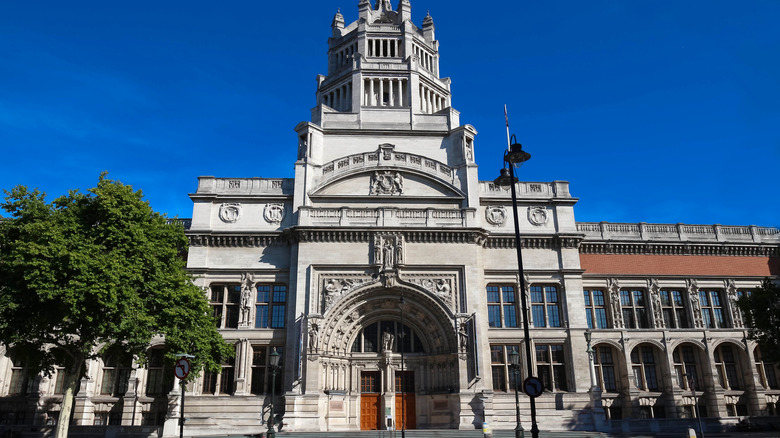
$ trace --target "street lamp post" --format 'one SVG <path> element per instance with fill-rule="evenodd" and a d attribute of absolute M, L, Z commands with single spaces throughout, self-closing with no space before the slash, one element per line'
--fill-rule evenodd
<path fill-rule="evenodd" d="M 406 305 L 405 300 L 402 294 L 399 304 L 401 325 L 399 336 L 400 341 L 398 345 L 401 356 L 401 374 L 398 380 L 401 391 L 401 437 L 405 438 L 405 402 L 404 379 L 404 373 L 405 361 L 403 341 L 405 336 L 404 325 L 404 319 L 403 312 Z"/>
<path fill-rule="evenodd" d="M 524 341 L 525 345 L 527 373 L 529 377 L 532 376 L 532 358 L 531 354 L 528 305 L 525 292 L 526 288 L 522 258 L 521 241 L 519 230 L 519 218 L 517 206 L 517 198 L 515 185 L 518 181 L 514 173 L 514 167 L 530 159 L 530 154 L 522 150 L 522 145 L 517 142 L 512 134 L 509 148 L 504 154 L 504 166 L 499 177 L 494 180 L 495 184 L 505 187 L 510 186 L 513 210 L 519 280 L 521 289 L 520 293 L 523 316 Z M 531 431 L 533 438 L 539 438 L 539 431 L 536 419 L 536 411 L 535 398 L 529 394 L 532 426 Z"/>
<path fill-rule="evenodd" d="M 704 432 L 702 426 L 698 405 L 695 389 L 695 375 L 691 374 L 684 376 L 688 379 L 688 384 L 690 388 L 694 404 L 694 413 L 697 418 L 699 429 L 699 433 L 701 436 L 701 438 L 704 438 Z"/>
<path fill-rule="evenodd" d="M 274 348 L 270 356 L 270 370 L 272 375 L 271 388 L 270 414 L 268 424 L 268 429 L 267 434 L 268 438 L 275 438 L 274 423 L 274 418 L 275 384 L 276 376 L 279 371 L 280 355 L 276 350 L 276 348 Z"/>
<path fill-rule="evenodd" d="M 524 438 L 524 430 L 521 424 L 521 421 L 519 405 L 519 385 L 520 387 L 519 379 L 521 366 L 519 362 L 519 358 L 520 354 L 517 350 L 513 350 L 509 355 L 510 367 L 514 375 L 516 418 L 515 438 Z"/>
<path fill-rule="evenodd" d="M 590 383 L 590 392 L 593 393 L 598 387 L 595 369 L 595 362 L 594 351 L 591 344 L 592 338 L 592 334 L 590 330 L 586 330 L 584 333 L 587 345 L 587 350 L 589 361 Z"/>

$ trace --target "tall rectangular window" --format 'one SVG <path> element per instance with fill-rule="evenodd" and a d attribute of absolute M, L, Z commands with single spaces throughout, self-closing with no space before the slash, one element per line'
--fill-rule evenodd
<path fill-rule="evenodd" d="M 272 375 L 272 371 L 270 367 L 270 356 L 274 349 L 283 357 L 284 353 L 284 348 L 279 346 L 257 345 L 253 345 L 252 367 L 251 376 L 251 386 L 250 390 L 252 394 L 265 394 L 271 392 Z M 277 394 L 281 393 L 284 365 L 280 362 L 280 369 L 276 375 L 275 386 L 275 390 Z"/>
<path fill-rule="evenodd" d="M 173 387 L 173 382 L 174 376 L 172 370 L 165 366 L 163 349 L 155 348 L 148 351 L 147 370 L 147 374 L 146 395 L 153 397 L 167 394 Z"/>
<path fill-rule="evenodd" d="M 211 285 L 210 291 L 209 302 L 213 310 L 213 314 L 217 320 L 217 328 L 238 328 L 240 309 L 239 305 L 241 292 L 241 286 L 236 284 L 227 285 L 223 284 Z"/>
<path fill-rule="evenodd" d="M 717 290 L 700 290 L 699 295 L 702 312 L 703 321 L 706 328 L 729 328 L 725 320 L 722 302 L 721 291 Z"/>
<path fill-rule="evenodd" d="M 649 324 L 647 316 L 645 290 L 628 290 L 622 289 L 620 293 L 621 306 L 625 327 L 630 329 L 641 328 L 648 328 Z"/>
<path fill-rule="evenodd" d="M 654 355 L 653 347 L 649 346 L 637 346 L 632 351 L 630 356 L 631 358 L 634 383 L 635 387 L 641 390 L 648 391 L 659 391 L 656 369 L 656 363 Z"/>
<path fill-rule="evenodd" d="M 222 364 L 220 372 L 206 372 L 203 374 L 202 387 L 202 395 L 219 395 L 232 394 L 234 390 L 235 364 L 234 358 L 231 358 Z"/>
<path fill-rule="evenodd" d="M 565 360 L 563 346 L 561 345 L 536 345 L 536 354 L 537 374 L 546 389 L 550 391 L 567 391 L 568 386 L 567 384 Z"/>
<path fill-rule="evenodd" d="M 491 357 L 493 384 L 493 389 L 496 391 L 506 392 L 508 390 L 513 391 L 515 388 L 515 381 L 517 377 L 509 366 L 510 360 L 509 354 L 513 351 L 519 351 L 519 345 L 491 345 Z"/>
<path fill-rule="evenodd" d="M 283 284 L 256 284 L 257 292 L 255 328 L 285 328 L 286 312 L 287 286 Z"/>
<path fill-rule="evenodd" d="M 615 367 L 612 346 L 600 346 L 594 347 L 594 359 L 598 381 L 603 391 L 610 392 L 617 392 L 616 378 L 615 373 Z"/>
<path fill-rule="evenodd" d="M 490 327 L 497 327 L 514 328 L 518 327 L 518 306 L 516 288 L 511 285 L 489 285 L 486 289 L 488 308 L 488 318 Z"/>
<path fill-rule="evenodd" d="M 681 290 L 668 290 L 664 289 L 659 291 L 662 307 L 663 318 L 667 328 L 690 328 L 686 311 L 684 295 Z"/>
<path fill-rule="evenodd" d="M 586 317 L 589 329 L 597 328 L 600 329 L 610 328 L 607 321 L 607 312 L 605 298 L 605 294 L 603 290 L 583 290 L 586 309 Z"/>
<path fill-rule="evenodd" d="M 534 327 L 561 327 L 560 306 L 559 294 L 556 286 L 531 286 L 530 290 L 531 302 L 531 307 Z"/>

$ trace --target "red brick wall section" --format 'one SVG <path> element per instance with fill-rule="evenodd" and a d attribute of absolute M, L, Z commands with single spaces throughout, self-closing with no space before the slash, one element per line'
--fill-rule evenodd
<path fill-rule="evenodd" d="M 581 265 L 586 275 L 602 274 L 668 275 L 727 276 L 737 277 L 742 276 L 759 277 L 776 276 L 780 275 L 780 258 L 776 257 L 701 256 L 657 255 L 580 254 Z"/>

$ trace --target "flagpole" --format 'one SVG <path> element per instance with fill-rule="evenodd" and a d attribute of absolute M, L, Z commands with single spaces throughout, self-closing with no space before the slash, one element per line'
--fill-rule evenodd
<path fill-rule="evenodd" d="M 507 108 L 506 103 L 504 106 L 505 121 L 506 123 L 507 147 L 507 151 L 510 151 L 510 132 L 508 119 Z"/>

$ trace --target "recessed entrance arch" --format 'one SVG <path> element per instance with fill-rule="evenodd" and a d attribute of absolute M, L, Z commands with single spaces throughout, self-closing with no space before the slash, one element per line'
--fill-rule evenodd
<path fill-rule="evenodd" d="M 452 420 L 436 425 L 418 423 L 418 418 L 431 418 L 425 410 L 441 398 L 448 400 L 459 392 L 461 372 L 465 372 L 465 362 L 459 358 L 456 315 L 438 298 L 427 291 L 405 286 L 386 287 L 376 284 L 354 291 L 335 302 L 318 321 L 321 336 L 315 345 L 321 370 L 320 391 L 342 391 L 351 394 L 360 410 L 356 415 L 355 421 L 364 431 L 387 428 L 386 416 L 391 416 L 393 427 L 411 429 L 419 427 L 457 427 L 459 412 L 451 412 Z M 402 296 L 405 303 L 402 316 L 400 306 Z M 404 357 L 403 367 L 401 363 L 402 353 Z"/>

